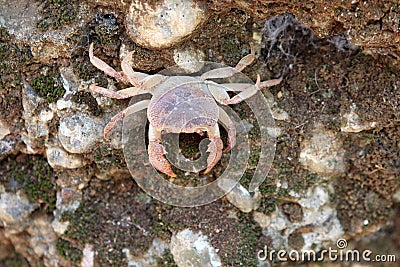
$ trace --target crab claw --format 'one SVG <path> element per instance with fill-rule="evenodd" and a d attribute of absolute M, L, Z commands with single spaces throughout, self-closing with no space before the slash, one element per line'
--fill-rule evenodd
<path fill-rule="evenodd" d="M 171 166 L 167 159 L 164 156 L 166 152 L 163 145 L 160 143 L 152 141 L 153 142 L 149 142 L 148 150 L 149 158 L 150 162 L 154 168 L 163 173 L 167 174 L 168 176 L 175 177 L 177 176 L 173 171 Z"/>
<path fill-rule="evenodd" d="M 225 148 L 223 152 L 228 152 L 235 146 L 236 142 L 236 128 L 232 125 L 229 126 L 228 135 L 228 146 Z"/>
<path fill-rule="evenodd" d="M 166 151 L 164 147 L 161 143 L 161 132 L 154 129 L 151 124 L 149 127 L 149 138 L 148 153 L 150 162 L 155 169 L 172 177 L 178 176 L 174 173 L 170 164 L 164 155 L 166 154 Z"/>
<path fill-rule="evenodd" d="M 221 158 L 222 155 L 223 143 L 219 136 L 214 138 L 210 139 L 211 141 L 208 146 L 207 152 L 209 152 L 209 155 L 207 159 L 207 168 L 203 173 L 203 174 L 207 174 L 218 162 Z"/>

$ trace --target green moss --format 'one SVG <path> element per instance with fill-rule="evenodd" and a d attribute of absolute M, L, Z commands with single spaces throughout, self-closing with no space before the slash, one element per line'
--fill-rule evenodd
<path fill-rule="evenodd" d="M 55 176 L 53 170 L 44 158 L 36 156 L 28 156 L 28 157 L 18 162 L 14 160 L 3 160 L 0 164 L 0 169 L 5 167 L 6 171 L 1 173 L 2 178 L 0 181 L 6 185 L 6 189 L 10 191 L 15 191 L 22 189 L 30 200 L 39 204 L 44 204 L 43 208 L 48 212 L 52 212 L 55 208 L 56 202 L 56 193 Z"/>
<path fill-rule="evenodd" d="M 275 197 L 271 196 L 264 196 L 261 201 L 259 208 L 256 210 L 265 214 L 269 214 L 275 211 L 276 210 L 277 200 Z M 276 189 L 274 187 L 270 187 L 272 188 Z"/>
<path fill-rule="evenodd" d="M 23 85 L 21 81 L 24 81 L 23 75 L 25 66 L 29 63 L 32 58 L 32 55 L 28 47 L 19 47 L 12 42 L 12 38 L 8 33 L 5 28 L 0 27 L 0 104 L 0 118 L 12 125 L 14 120 L 20 120 L 22 107 L 21 93 Z"/>
<path fill-rule="evenodd" d="M 121 150 L 110 149 L 110 148 L 106 146 L 102 146 L 97 149 L 94 157 L 94 161 L 99 169 L 104 170 L 108 170 L 113 166 L 114 166 L 120 169 L 127 168 L 126 165 L 125 161 L 124 156 Z"/>
<path fill-rule="evenodd" d="M 80 249 L 73 247 L 71 243 L 67 241 L 60 239 L 58 239 L 56 244 L 56 248 L 59 254 L 64 258 L 68 260 L 73 264 L 75 265 L 79 265 L 80 262 L 82 257 L 82 252 Z"/>
<path fill-rule="evenodd" d="M 88 64 L 85 60 L 85 62 L 78 64 L 76 70 L 77 68 L 78 78 L 83 80 L 86 81 L 90 80 L 92 77 L 92 76 L 89 70 Z"/>
<path fill-rule="evenodd" d="M 47 206 L 47 210 L 51 212 L 55 209 L 56 199 L 56 187 L 54 181 L 54 174 L 52 169 L 45 159 L 41 158 L 29 158 L 26 163 L 26 168 L 30 171 L 21 170 L 16 163 L 14 169 L 16 172 L 15 178 L 18 183 L 22 184 L 22 188 L 30 199 L 30 200 L 41 203 L 45 203 Z"/>
<path fill-rule="evenodd" d="M 46 31 L 51 28 L 55 29 L 59 29 L 65 25 L 69 24 L 76 19 L 77 11 L 76 12 L 77 7 L 76 6 L 78 2 L 77 0 L 68 1 L 66 0 L 44 0 L 44 7 L 41 13 L 42 19 L 38 21 L 36 27 L 42 31 Z"/>
<path fill-rule="evenodd" d="M 230 266 L 258 266 L 257 253 L 259 240 L 262 235 L 262 230 L 252 218 L 252 214 L 246 214 L 240 213 L 239 216 L 240 223 L 237 227 L 237 229 L 240 233 L 241 237 L 241 242 L 238 246 L 237 253 L 226 259 L 225 265 Z"/>
<path fill-rule="evenodd" d="M 157 262 L 157 267 L 178 267 L 178 266 L 175 262 L 172 254 L 170 250 L 171 249 L 166 249 L 163 253 L 162 257 L 157 258 L 156 264 Z"/>
<path fill-rule="evenodd" d="M 20 255 L 19 254 L 17 255 L 8 255 L 8 257 L 0 261 L 0 266 L 6 266 L 21 267 L 25 267 L 29 266 L 25 259 Z"/>
<path fill-rule="evenodd" d="M 49 102 L 53 102 L 57 100 L 62 97 L 65 93 L 65 90 L 61 84 L 60 81 L 61 78 L 59 73 L 54 70 L 49 70 L 44 76 L 40 76 L 34 79 L 31 83 L 32 88 L 42 97 L 43 97 Z"/>

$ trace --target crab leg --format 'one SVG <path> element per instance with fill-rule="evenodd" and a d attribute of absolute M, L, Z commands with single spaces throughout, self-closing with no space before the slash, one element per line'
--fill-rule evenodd
<path fill-rule="evenodd" d="M 240 103 L 242 101 L 251 97 L 257 93 L 261 88 L 278 84 L 281 82 L 282 78 L 274 80 L 266 81 L 261 83 L 259 74 L 257 76 L 257 80 L 255 85 L 248 86 L 250 85 L 244 83 L 242 89 L 235 83 L 233 87 L 229 86 L 217 84 L 211 81 L 206 81 L 207 87 L 213 96 L 220 104 L 227 105 Z M 232 90 L 241 91 L 240 93 L 231 98 L 229 96 L 227 92 Z"/>
<path fill-rule="evenodd" d="M 255 52 L 253 43 L 250 43 L 250 48 L 251 52 L 240 60 L 237 64 L 235 68 L 236 70 L 241 71 L 245 69 L 248 66 L 254 62 L 255 58 Z"/>
<path fill-rule="evenodd" d="M 252 64 L 255 59 L 255 52 L 253 44 L 251 43 L 250 45 L 251 53 L 247 55 L 240 60 L 235 67 L 236 68 L 228 67 L 220 68 L 211 70 L 201 75 L 201 79 L 203 80 L 217 78 L 225 78 L 230 77 L 237 73 L 242 71 L 244 69 L 251 64 Z"/>
<path fill-rule="evenodd" d="M 176 174 L 174 173 L 170 164 L 164 155 L 166 154 L 165 148 L 164 147 L 161 142 L 161 131 L 157 131 L 150 123 L 149 128 L 149 133 L 148 131 L 149 139 L 148 151 L 149 157 L 150 163 L 151 163 L 153 167 L 161 172 L 166 174 L 172 177 L 176 177 Z"/>
<path fill-rule="evenodd" d="M 226 91 L 244 91 L 255 85 L 250 84 L 238 83 L 222 83 L 224 84 L 219 84 L 224 87 Z M 282 77 L 278 79 L 274 79 L 261 82 L 260 83 L 259 87 L 261 89 L 274 86 L 279 84 L 282 80 Z"/>
<path fill-rule="evenodd" d="M 94 48 L 93 43 L 91 43 L 89 47 L 89 54 L 90 62 L 96 67 L 101 70 L 106 74 L 117 79 L 118 80 L 125 83 L 130 82 L 124 77 L 123 73 L 119 72 L 118 72 L 115 70 L 102 60 L 96 57 L 93 52 Z"/>
<path fill-rule="evenodd" d="M 133 87 L 131 87 L 118 91 L 113 91 L 106 88 L 97 86 L 96 84 L 93 84 L 88 88 L 92 91 L 103 95 L 111 98 L 120 99 L 125 99 L 139 94 L 139 90 L 142 88 Z M 147 92 L 143 92 L 141 93 L 145 93 Z"/>
<path fill-rule="evenodd" d="M 221 139 L 220 138 L 220 134 L 218 126 L 218 124 L 216 124 L 216 125 L 212 127 L 207 129 L 208 136 L 211 142 L 209 143 L 207 151 L 208 152 L 210 153 L 207 159 L 207 168 L 203 173 L 203 174 L 207 174 L 218 162 L 220 159 L 222 155 L 223 143 Z"/>
<path fill-rule="evenodd" d="M 117 91 L 113 91 L 106 88 L 97 86 L 96 84 L 93 84 L 88 88 L 92 91 L 106 96 L 111 98 L 120 99 L 124 99 L 137 95 L 148 93 L 152 94 L 154 90 L 154 87 L 162 82 L 166 79 L 166 77 L 161 75 L 155 74 L 157 75 L 150 75 L 142 80 L 142 86 L 140 87 L 131 87 L 121 90 Z"/>
<path fill-rule="evenodd" d="M 235 146 L 236 142 L 236 129 L 232 121 L 228 115 L 223 108 L 219 107 L 219 119 L 226 128 L 227 128 L 228 132 L 228 145 L 225 149 L 224 152 L 228 152 L 229 151 Z"/>
<path fill-rule="evenodd" d="M 141 101 L 136 103 L 128 107 L 119 113 L 115 115 L 105 127 L 104 130 L 104 137 L 107 141 L 109 136 L 108 137 L 109 132 L 116 126 L 116 124 L 128 115 L 132 114 L 139 111 L 147 108 L 150 102 L 150 100 L 143 100 Z"/>
<path fill-rule="evenodd" d="M 143 84 L 143 79 L 144 79 L 150 75 L 143 73 L 139 72 L 135 72 L 129 63 L 130 59 L 131 61 L 133 51 L 131 52 L 129 52 L 124 58 L 121 63 L 121 67 L 123 72 L 130 83 L 136 87 L 141 87 Z"/>

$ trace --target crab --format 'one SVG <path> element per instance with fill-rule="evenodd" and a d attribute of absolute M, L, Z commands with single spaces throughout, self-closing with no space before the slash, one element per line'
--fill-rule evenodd
<path fill-rule="evenodd" d="M 150 162 L 155 169 L 172 177 L 177 177 L 165 155 L 166 151 L 162 143 L 162 135 L 168 133 L 197 133 L 202 135 L 206 133 L 210 141 L 208 148 L 207 166 L 203 174 L 207 174 L 219 161 L 223 152 L 223 146 L 218 125 L 218 120 L 228 129 L 228 143 L 225 152 L 229 151 L 235 144 L 236 131 L 234 125 L 225 111 L 217 103 L 224 105 L 236 104 L 254 95 L 263 88 L 279 84 L 282 78 L 265 81 L 261 82 L 258 74 L 256 84 L 244 83 L 229 83 L 219 84 L 209 79 L 228 78 L 243 70 L 255 60 L 255 52 L 251 44 L 251 53 L 242 58 L 235 67 L 223 67 L 210 70 L 197 77 L 187 76 L 166 76 L 158 74 L 152 75 L 134 71 L 130 63 L 133 51 L 127 54 L 121 62 L 121 72 L 116 71 L 102 60 L 94 55 L 94 47 L 92 42 L 89 48 L 89 57 L 92 64 L 106 74 L 125 84 L 129 84 L 132 86 L 118 91 L 113 91 L 94 84 L 89 87 L 91 91 L 114 99 L 125 99 L 136 95 L 148 93 L 152 95 L 152 99 L 140 101 L 128 107 L 114 116 L 104 128 L 104 138 L 107 139 L 111 130 L 128 115 L 147 108 L 147 117 L 149 121 L 148 137 L 149 135 L 148 154 Z M 228 91 L 240 92 L 232 97 L 228 96 Z"/>

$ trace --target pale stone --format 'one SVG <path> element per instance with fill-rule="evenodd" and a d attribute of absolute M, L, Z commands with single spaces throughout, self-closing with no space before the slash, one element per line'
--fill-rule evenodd
<path fill-rule="evenodd" d="M 202 69 L 204 65 L 205 55 L 203 51 L 194 49 L 192 48 L 189 48 L 185 49 L 175 49 L 174 52 L 174 62 L 182 69 L 190 73 L 193 73 L 198 71 Z"/>
<path fill-rule="evenodd" d="M 179 42 L 189 35 L 201 24 L 206 20 L 206 12 L 199 3 L 191 0 L 164 0 L 153 3 L 149 3 L 137 0 L 133 0 L 126 17 L 126 24 L 127 32 L 134 42 L 146 48 L 165 48 L 173 45 Z"/>
<path fill-rule="evenodd" d="M 36 207 L 36 204 L 30 202 L 25 196 L 20 194 L 19 192 L 15 194 L 15 193 L 2 192 L 0 195 L 0 221 L 7 224 L 13 224 L 20 223 L 25 220 L 26 220 Z"/>
<path fill-rule="evenodd" d="M 0 120 L 0 140 L 2 139 L 9 134 L 10 134 L 10 132 L 9 128 L 5 123 Z"/>
<path fill-rule="evenodd" d="M 221 261 L 215 249 L 210 244 L 207 240 L 206 236 L 204 236 L 200 233 L 194 233 L 189 229 L 185 229 L 173 235 L 171 239 L 170 246 L 171 252 L 177 265 L 180 267 L 192 266 L 193 267 L 217 267 L 222 266 Z"/>
<path fill-rule="evenodd" d="M 254 220 L 259 224 L 262 229 L 264 229 L 268 227 L 270 225 L 271 221 L 270 217 L 267 215 L 261 212 L 254 211 L 253 216 Z"/>
<path fill-rule="evenodd" d="M 346 120 L 343 126 L 341 126 L 341 131 L 343 132 L 356 133 L 367 130 L 371 130 L 377 126 L 377 123 L 372 121 L 371 122 L 361 121 L 358 114 L 355 111 L 357 107 L 354 103 L 350 108 L 350 112 L 343 115 L 343 118 Z"/>
<path fill-rule="evenodd" d="M 284 121 L 288 121 L 289 119 L 289 115 L 286 111 L 282 109 L 277 107 L 273 107 L 271 110 L 273 118 L 277 120 Z"/>
<path fill-rule="evenodd" d="M 85 246 L 82 252 L 83 256 L 82 257 L 81 263 L 81 267 L 93 267 L 94 265 L 94 257 L 95 253 L 93 249 L 93 245 L 89 244 L 85 244 Z"/>
<path fill-rule="evenodd" d="M 78 155 L 72 155 L 60 148 L 56 147 L 49 147 L 46 149 L 46 153 L 48 161 L 51 167 L 55 168 L 57 167 L 68 168 L 70 169 L 82 167 L 86 165 L 86 162 Z"/>
<path fill-rule="evenodd" d="M 102 134 L 100 125 L 97 124 L 93 118 L 86 114 L 82 113 L 78 113 L 71 116 L 65 117 L 60 119 L 59 133 L 59 139 L 65 150 L 71 153 L 87 153 L 94 146 L 95 142 L 102 139 Z"/>
<path fill-rule="evenodd" d="M 17 43 L 22 43 L 30 46 L 32 54 L 36 61 L 48 64 L 50 59 L 61 57 L 71 57 L 71 51 L 76 44 L 68 39 L 77 33 L 82 26 L 92 19 L 91 13 L 93 9 L 89 8 L 88 4 L 83 1 L 78 5 L 76 16 L 79 18 L 61 29 L 50 29 L 43 32 L 37 26 L 38 21 L 42 18 L 41 13 L 45 5 L 35 1 L 23 0 L 10 0 L 6 1 L 1 1 L 0 16 L 0 26 L 5 28 L 16 39 Z"/>
<path fill-rule="evenodd" d="M 232 188 L 226 195 L 228 201 L 236 207 L 243 212 L 247 213 L 252 211 L 252 210 L 257 208 L 259 201 L 259 194 L 258 189 L 253 197 L 249 192 L 249 191 L 245 188 L 239 183 L 233 180 L 227 179 L 220 179 L 218 182 L 218 186 L 227 192 L 231 187 Z"/>
<path fill-rule="evenodd" d="M 316 129 L 312 131 L 311 137 L 306 138 L 303 142 L 301 152 L 299 158 L 301 163 L 309 170 L 316 173 L 324 175 L 333 175 L 343 173 L 346 171 L 344 156 L 345 151 L 342 147 L 342 142 L 333 131 L 327 131 L 317 125 Z"/>
<path fill-rule="evenodd" d="M 121 251 L 125 253 L 127 259 L 128 265 L 128 267 L 155 267 L 159 266 L 156 259 L 162 257 L 163 254 L 165 250 L 169 248 L 169 245 L 161 239 L 155 238 L 152 243 L 152 245 L 144 255 L 140 256 L 141 257 L 134 256 L 130 253 L 129 249 L 125 248 Z"/>
<path fill-rule="evenodd" d="M 39 113 L 39 117 L 38 118 L 40 122 L 46 123 L 52 120 L 54 116 L 54 112 L 52 110 L 45 108 L 46 109 L 42 109 Z"/>

